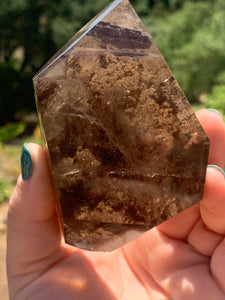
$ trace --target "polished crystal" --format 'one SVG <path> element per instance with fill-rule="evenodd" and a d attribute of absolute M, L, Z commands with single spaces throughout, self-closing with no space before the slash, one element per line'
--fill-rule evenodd
<path fill-rule="evenodd" d="M 51 168 L 55 184 L 59 211 L 67 243 L 89 250 L 112 250 L 135 238 L 142 233 L 189 207 L 201 199 L 203 192 L 209 146 L 209 141 L 186 98 L 162 56 L 134 10 L 127 0 L 116 0 L 79 31 L 39 72 L 33 79 L 42 130 L 48 147 Z"/>

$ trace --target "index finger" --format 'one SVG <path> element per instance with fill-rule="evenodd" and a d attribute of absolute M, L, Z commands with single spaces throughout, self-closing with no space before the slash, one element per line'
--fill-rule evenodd
<path fill-rule="evenodd" d="M 207 134 L 210 140 L 210 146 L 208 164 L 211 164 L 219 166 L 219 167 L 224 168 L 225 164 L 225 124 L 222 116 L 217 112 L 216 111 L 203 109 L 203 110 L 198 111 L 196 114 L 203 128 Z"/>

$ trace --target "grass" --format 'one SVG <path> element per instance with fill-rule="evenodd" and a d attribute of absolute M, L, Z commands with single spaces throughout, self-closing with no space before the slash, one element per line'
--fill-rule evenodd
<path fill-rule="evenodd" d="M 13 191 L 14 186 L 8 181 L 3 179 L 1 180 L 0 181 L 0 204 L 4 203 L 2 202 L 8 201 Z"/>
<path fill-rule="evenodd" d="M 39 129 L 36 129 L 33 135 L 20 138 L 15 138 L 15 131 L 13 131 L 13 135 L 11 139 L 7 141 L 0 143 L 0 167 L 1 165 L 0 172 L 0 204 L 6 201 L 8 201 L 13 191 L 16 184 L 17 179 L 20 173 L 20 158 L 22 146 L 24 142 L 29 142 L 41 144 L 41 138 Z M 9 127 L 13 129 L 13 126 Z"/>
<path fill-rule="evenodd" d="M 0 204 L 9 199 L 12 192 L 16 183 L 17 178 L 20 172 L 20 145 L 8 145 L 2 144 L 2 146 L 0 152 L 0 163 L 1 167 L 0 174 Z"/>

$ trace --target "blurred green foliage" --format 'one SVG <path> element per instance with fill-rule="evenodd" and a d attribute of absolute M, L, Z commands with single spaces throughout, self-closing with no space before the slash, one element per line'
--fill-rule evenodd
<path fill-rule="evenodd" d="M 189 100 L 192 102 L 198 101 L 201 94 L 209 93 L 216 83 L 217 77 L 225 68 L 225 40 L 224 36 L 225 20 L 225 0 L 207 1 L 185 1 L 182 9 L 178 10 L 171 14 L 167 14 L 163 19 L 159 17 L 153 18 L 145 18 L 146 24 L 156 43 L 159 47 L 175 76 Z M 223 102 L 225 105 L 225 98 Z"/>
<path fill-rule="evenodd" d="M 35 110 L 32 82 L 31 78 L 40 67 L 78 30 L 104 7 L 112 1 L 108 0 L 47 0 L 5 0 L 0 2 L 0 80 L 1 84 L 0 93 L 0 125 L 13 120 L 17 111 L 23 112 Z M 191 103 L 198 103 L 202 94 L 207 94 L 206 105 L 216 106 L 223 110 L 225 105 L 224 94 L 224 83 L 219 82 L 222 73 L 225 69 L 225 40 L 224 36 L 225 20 L 225 0 L 130 0 L 148 29 L 172 70 L 175 76 Z"/>
<path fill-rule="evenodd" d="M 0 64 L 0 121 L 0 125 L 13 121 L 16 112 L 25 110 L 29 112 L 35 110 L 35 106 L 31 76 L 31 74 L 22 70 L 15 68 L 13 63 L 9 62 L 5 62 Z"/>
<path fill-rule="evenodd" d="M 207 95 L 206 102 L 207 109 L 208 108 L 213 108 L 221 112 L 225 119 L 225 77 L 225 71 L 224 71 L 220 73 L 217 78 L 216 83 L 213 87 L 211 93 Z"/>
<path fill-rule="evenodd" d="M 4 201 L 8 201 L 12 193 L 14 186 L 7 180 L 0 179 L 0 204 L 4 202 Z"/>
<path fill-rule="evenodd" d="M 20 161 L 21 145 L 19 144 L 14 144 L 0 143 L 0 167 L 1 165 L 0 172 L 0 204 L 5 201 L 9 200 L 10 196 L 12 193 L 13 189 L 14 189 L 17 178 L 20 173 L 20 167 L 19 163 Z"/>
<path fill-rule="evenodd" d="M 0 127 L 0 142 L 2 142 L 10 140 L 18 136 L 24 132 L 26 128 L 26 123 L 24 122 L 18 122 L 14 123 L 9 123 L 5 125 Z"/>

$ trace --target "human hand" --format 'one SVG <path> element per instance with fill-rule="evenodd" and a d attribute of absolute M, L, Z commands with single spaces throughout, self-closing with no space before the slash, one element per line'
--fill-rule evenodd
<path fill-rule="evenodd" d="M 147 232 L 128 244 L 112 252 L 90 252 L 81 250 L 65 244 L 61 232 L 55 206 L 55 198 L 45 152 L 41 147 L 34 144 L 28 144 L 27 147 L 32 157 L 33 165 L 32 177 L 26 181 L 19 177 L 16 188 L 10 200 L 8 218 L 7 261 L 7 267 L 10 299 L 22 300 L 26 299 L 33 300 L 95 299 L 112 300 L 121 299 L 125 300 L 140 299 L 163 300 L 167 299 L 178 300 L 219 300 L 225 299 L 225 177 L 222 171 L 214 167 L 208 168 L 207 172 L 204 195 L 202 201 L 169 220 Z M 225 162 L 225 125 L 221 117 L 216 112 L 203 110 L 196 113 L 211 141 L 209 163 L 224 168 Z"/>

